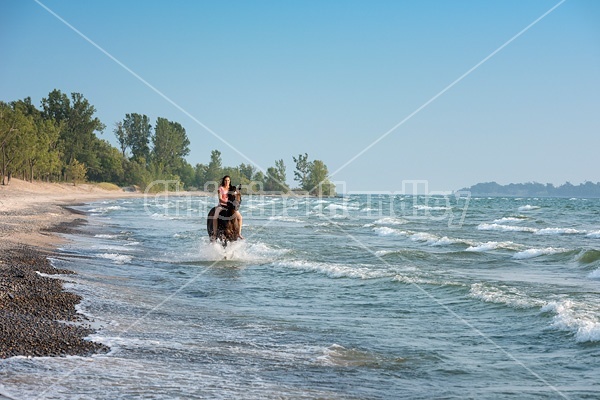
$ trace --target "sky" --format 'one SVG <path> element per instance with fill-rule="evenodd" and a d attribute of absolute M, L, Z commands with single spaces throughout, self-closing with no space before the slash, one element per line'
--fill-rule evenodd
<path fill-rule="evenodd" d="M 118 147 L 113 126 L 128 113 L 146 114 L 154 123 L 159 116 L 183 124 L 191 143 L 188 163 L 209 163 L 211 150 L 220 150 L 225 167 L 251 163 L 263 171 L 282 158 L 287 168 L 288 183 L 295 187 L 292 156 L 307 153 L 310 160 L 323 160 L 340 192 L 401 191 L 404 183 L 423 180 L 429 192 L 456 190 L 482 182 L 535 182 L 559 184 L 600 180 L 600 1 L 590 0 L 468 0 L 356 1 L 348 0 L 264 1 L 0 0 L 0 100 L 9 101 L 30 97 L 36 106 L 53 90 L 81 93 L 97 109 L 96 115 L 107 127 L 100 136 Z"/>

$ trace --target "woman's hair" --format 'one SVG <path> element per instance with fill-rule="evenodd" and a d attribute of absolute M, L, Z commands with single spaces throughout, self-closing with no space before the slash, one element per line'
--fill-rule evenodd
<path fill-rule="evenodd" d="M 230 176 L 228 175 L 227 175 L 223 177 L 221 182 L 221 186 L 225 186 L 225 179 L 228 178 L 231 180 Z"/>

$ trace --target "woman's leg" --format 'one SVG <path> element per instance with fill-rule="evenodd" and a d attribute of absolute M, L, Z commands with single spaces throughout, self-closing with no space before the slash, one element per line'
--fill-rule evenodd
<path fill-rule="evenodd" d="M 244 239 L 242 235 L 241 234 L 243 219 L 240 212 L 236 210 L 235 215 L 238 222 L 239 229 L 238 233 L 238 237 L 241 239 Z"/>

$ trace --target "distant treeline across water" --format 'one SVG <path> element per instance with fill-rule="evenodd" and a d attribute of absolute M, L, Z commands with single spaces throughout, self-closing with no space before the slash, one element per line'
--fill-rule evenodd
<path fill-rule="evenodd" d="M 589 181 L 578 185 L 574 185 L 568 182 L 562 185 L 556 187 L 550 183 L 545 184 L 533 182 L 525 183 L 512 183 L 505 185 L 501 185 L 495 182 L 478 183 L 468 188 L 460 189 L 463 191 L 470 191 L 472 195 L 481 196 L 527 196 L 550 197 L 600 197 L 600 182 L 594 183 Z"/>

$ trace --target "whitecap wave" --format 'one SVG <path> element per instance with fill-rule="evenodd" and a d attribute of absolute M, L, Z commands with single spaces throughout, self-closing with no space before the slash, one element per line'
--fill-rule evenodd
<path fill-rule="evenodd" d="M 526 205 L 518 208 L 518 210 L 522 212 L 526 211 L 530 211 L 539 209 L 542 208 L 538 206 Z"/>
<path fill-rule="evenodd" d="M 513 255 L 513 259 L 520 259 L 518 260 L 528 259 L 545 255 L 550 255 L 560 253 L 567 251 L 566 249 L 548 247 L 546 248 L 531 248 L 517 253 Z"/>
<path fill-rule="evenodd" d="M 507 287 L 498 287 L 480 283 L 476 283 L 471 285 L 469 296 L 476 299 L 491 303 L 502 304 L 515 308 L 526 308 L 539 307 L 545 305 L 544 301 L 532 298 L 524 293 L 521 292 L 515 288 Z"/>
<path fill-rule="evenodd" d="M 112 261 L 116 264 L 122 264 L 129 263 L 132 261 L 133 257 L 134 256 L 116 253 L 103 253 L 96 255 L 100 258 L 107 259 Z"/>
<path fill-rule="evenodd" d="M 600 238 L 600 230 L 596 231 L 593 231 L 586 234 L 586 237 L 598 239 Z"/>
<path fill-rule="evenodd" d="M 318 262 L 303 260 L 289 260 L 287 261 L 280 261 L 273 263 L 277 267 L 299 269 L 304 271 L 322 273 L 333 278 L 348 278 L 371 279 L 394 276 L 393 274 L 386 270 L 376 270 L 371 267 L 356 265 L 352 265 Z"/>
<path fill-rule="evenodd" d="M 438 211 L 449 210 L 453 209 L 451 207 L 443 206 L 436 206 L 418 205 L 414 205 L 413 208 L 417 210 L 424 211 Z"/>
<path fill-rule="evenodd" d="M 562 300 L 560 301 L 551 301 L 542 308 L 542 312 L 553 312 L 556 314 L 553 319 L 553 326 L 560 330 L 573 332 L 576 342 L 595 342 L 600 341 L 600 322 L 596 313 L 585 304 L 579 304 L 571 300 Z"/>
<path fill-rule="evenodd" d="M 537 229 L 529 227 L 516 226 L 510 225 L 504 225 L 496 223 L 489 224 L 487 223 L 483 223 L 477 226 L 477 230 L 495 230 L 499 231 L 518 232 L 530 232 L 532 233 L 537 232 Z"/>
<path fill-rule="evenodd" d="M 514 249 L 519 246 L 512 242 L 508 241 L 504 242 L 488 241 L 489 242 L 472 245 L 464 251 L 475 252 L 485 252 L 503 248 L 506 249 Z"/>
<path fill-rule="evenodd" d="M 522 221 L 526 218 L 512 217 L 502 217 L 504 218 L 497 219 L 492 222 L 495 224 L 502 224 L 508 222 L 517 222 Z"/>
<path fill-rule="evenodd" d="M 576 234 L 583 233 L 583 232 L 575 229 L 569 228 L 544 228 L 536 231 L 535 234 L 540 235 L 553 235 L 572 234 Z"/>
<path fill-rule="evenodd" d="M 592 272 L 588 275 L 588 278 L 595 279 L 600 279 L 600 269 L 598 269 Z"/>
<path fill-rule="evenodd" d="M 436 235 L 424 232 L 419 232 L 414 234 L 409 238 L 413 241 L 420 242 L 425 242 L 428 244 L 433 244 L 439 241 L 440 238 Z"/>
<path fill-rule="evenodd" d="M 191 256 L 198 261 L 214 261 L 229 260 L 255 262 L 268 262 L 278 258 L 287 253 L 288 249 L 273 248 L 261 242 L 248 242 L 243 240 L 231 242 L 225 248 L 219 243 L 211 243 L 207 241 L 200 244 L 198 253 Z"/>
<path fill-rule="evenodd" d="M 275 221 L 291 222 L 296 223 L 303 223 L 303 221 L 297 218 L 295 218 L 287 216 L 272 216 L 268 218 L 270 219 L 268 220 Z"/>
<path fill-rule="evenodd" d="M 382 236 L 406 236 L 407 232 L 387 227 L 375 227 L 377 228 L 373 228 L 373 230 L 377 235 Z"/>
<path fill-rule="evenodd" d="M 408 221 L 398 218 L 389 217 L 385 217 L 375 221 L 374 224 L 379 225 L 401 225 L 406 223 Z"/>

